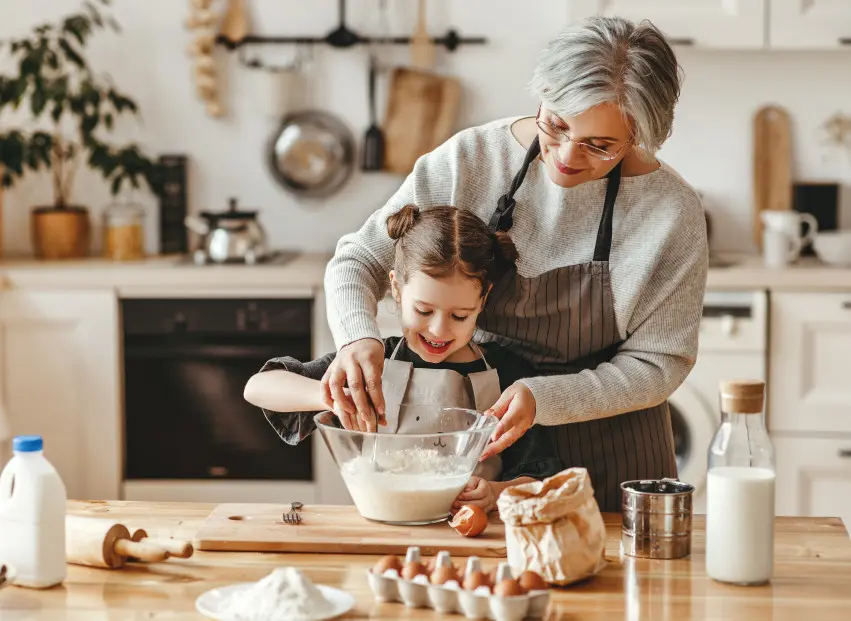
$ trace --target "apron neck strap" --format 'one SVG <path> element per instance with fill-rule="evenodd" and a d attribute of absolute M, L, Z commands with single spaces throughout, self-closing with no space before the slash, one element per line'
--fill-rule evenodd
<path fill-rule="evenodd" d="M 536 135 L 528 149 L 522 165 L 514 177 L 508 192 L 499 198 L 497 208 L 489 220 L 489 227 L 492 232 L 510 230 L 513 224 L 513 214 L 516 207 L 516 201 L 514 196 L 522 184 L 532 161 L 539 156 L 541 151 L 539 137 Z M 599 225 L 593 260 L 598 261 L 609 261 L 612 238 L 612 227 L 614 208 L 620 185 L 622 162 L 619 162 L 607 175 L 608 180 L 603 213 Z"/>
<path fill-rule="evenodd" d="M 391 360 L 395 360 L 398 353 L 402 345 L 405 341 L 405 337 L 403 336 L 402 336 L 391 354 L 390 358 Z"/>
<path fill-rule="evenodd" d="M 488 362 L 485 357 L 483 352 L 479 346 L 472 341 L 467 344 L 473 352 L 478 355 L 485 365 L 487 371 L 491 369 L 491 368 Z"/>
<path fill-rule="evenodd" d="M 498 201 L 498 205 L 489 222 L 489 227 L 492 232 L 503 231 L 509 231 L 513 224 L 513 214 L 516 204 L 514 195 L 524 181 L 526 173 L 531 163 L 540 153 L 540 147 L 539 138 L 536 134 L 527 152 L 521 167 L 514 177 L 508 193 L 500 197 Z"/>
<path fill-rule="evenodd" d="M 619 162 L 607 175 L 608 179 L 605 198 L 603 213 L 599 224 L 593 259 L 595 261 L 607 262 L 609 259 L 612 240 L 612 225 L 615 201 L 618 194 L 621 178 L 621 170 L 622 162 Z"/>

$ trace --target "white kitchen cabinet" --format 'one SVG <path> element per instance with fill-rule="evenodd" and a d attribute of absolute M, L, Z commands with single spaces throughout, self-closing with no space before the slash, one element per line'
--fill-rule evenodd
<path fill-rule="evenodd" d="M 837 49 L 845 47 L 851 51 L 851 3 L 847 0 L 771 0 L 769 15 L 769 43 L 772 49 Z"/>
<path fill-rule="evenodd" d="M 851 432 L 851 293 L 788 293 L 775 293 L 771 300 L 770 338 L 769 413 L 768 425 L 771 431 L 798 432 L 823 432 L 832 433 Z"/>
<path fill-rule="evenodd" d="M 65 291 L 13 291 L 0 293 L 0 405 L 8 420 L 13 435 L 36 434 L 44 437 L 46 455 L 62 476 L 69 498 L 117 499 L 119 492 L 122 445 L 121 431 L 119 314 L 116 296 L 110 291 L 87 292 Z M 4 457 L 10 457 L 10 442 L 4 442 Z"/>
<path fill-rule="evenodd" d="M 569 20 L 597 14 L 623 17 L 638 22 L 647 18 L 676 43 L 708 48 L 751 49 L 764 48 L 766 39 L 766 0 L 573 0 L 568 4 Z"/>
<path fill-rule="evenodd" d="M 805 438 L 797 437 L 775 437 L 771 438 L 774 445 L 777 470 L 776 495 L 776 511 L 778 515 L 842 517 L 846 524 L 851 524 L 851 436 L 847 439 Z"/>

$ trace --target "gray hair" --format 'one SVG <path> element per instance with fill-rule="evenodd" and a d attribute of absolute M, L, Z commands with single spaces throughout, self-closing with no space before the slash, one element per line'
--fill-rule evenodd
<path fill-rule="evenodd" d="M 675 108 L 680 92 L 682 73 L 674 53 L 664 36 L 653 24 L 646 20 L 637 25 L 623 18 L 596 16 L 579 21 L 565 30 L 548 44 L 542 51 L 530 85 L 532 93 L 542 101 L 547 108 L 562 116 L 576 116 L 596 105 L 609 102 L 617 104 L 634 126 L 634 140 L 647 154 L 654 155 L 671 133 Z"/>

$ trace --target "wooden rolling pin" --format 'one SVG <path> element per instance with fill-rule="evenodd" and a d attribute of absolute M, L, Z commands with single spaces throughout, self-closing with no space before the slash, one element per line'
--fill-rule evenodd
<path fill-rule="evenodd" d="M 166 538 L 149 538 L 147 532 L 143 529 L 137 529 L 132 536 L 132 541 L 140 541 L 145 540 L 166 550 L 170 556 L 180 558 L 190 558 L 194 552 L 194 548 L 189 541 Z"/>
<path fill-rule="evenodd" d="M 96 567 L 117 569 L 122 567 L 129 557 L 147 562 L 165 561 L 169 556 L 168 550 L 149 541 L 133 541 L 129 531 L 124 525 L 104 519 L 75 516 L 66 516 L 66 562 L 75 564 Z"/>

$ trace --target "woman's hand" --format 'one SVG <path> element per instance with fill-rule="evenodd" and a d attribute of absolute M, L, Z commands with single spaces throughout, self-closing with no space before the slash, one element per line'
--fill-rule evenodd
<path fill-rule="evenodd" d="M 492 456 L 500 453 L 517 441 L 533 424 L 536 413 L 536 401 L 530 389 L 521 382 L 516 382 L 505 390 L 497 401 L 486 413 L 495 415 L 500 420 L 491 438 L 491 442 L 485 449 L 480 459 L 481 462 Z"/>
<path fill-rule="evenodd" d="M 477 476 L 473 476 L 456 499 L 453 505 L 452 512 L 453 514 L 459 510 L 463 505 L 479 505 L 486 513 L 491 511 L 495 507 L 496 501 L 496 495 L 490 482 Z"/>
<path fill-rule="evenodd" d="M 380 341 L 369 337 L 350 343 L 341 348 L 321 380 L 321 393 L 323 402 L 328 409 L 334 410 L 345 428 L 373 432 L 377 430 L 376 420 L 381 424 L 386 424 L 384 419 L 385 407 L 381 385 L 384 357 L 384 344 Z M 347 386 L 349 394 L 344 390 Z"/>
<path fill-rule="evenodd" d="M 353 402 L 347 395 L 348 400 L 346 402 L 334 401 L 332 410 L 339 419 L 343 428 L 348 430 L 361 431 L 370 431 L 367 421 L 363 421 L 357 414 Z"/>

